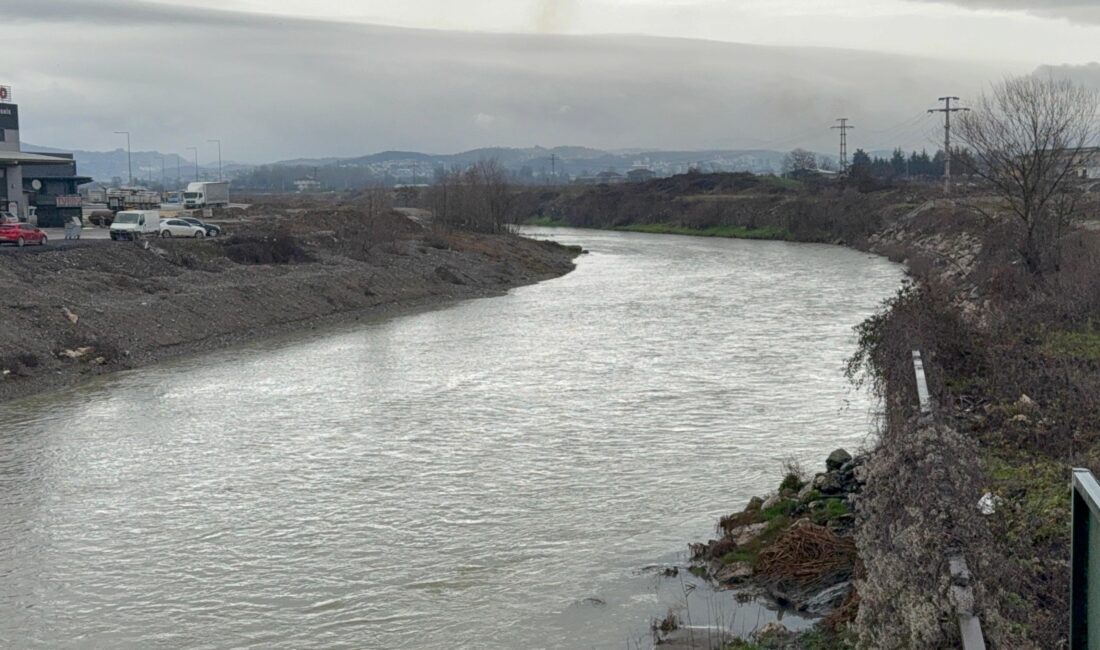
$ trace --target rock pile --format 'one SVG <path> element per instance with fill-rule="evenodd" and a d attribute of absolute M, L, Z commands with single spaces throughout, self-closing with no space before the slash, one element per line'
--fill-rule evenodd
<path fill-rule="evenodd" d="M 862 489 L 858 470 L 865 460 L 839 448 L 827 457 L 824 471 L 810 478 L 793 472 L 785 478 L 777 491 L 766 498 L 753 497 L 743 511 L 721 518 L 718 527 L 720 537 L 703 544 L 692 544 L 693 572 L 705 576 L 726 587 L 768 600 L 777 608 L 795 610 L 804 615 L 825 617 L 853 597 L 852 579 L 857 559 L 852 536 L 855 524 L 851 499 Z"/>

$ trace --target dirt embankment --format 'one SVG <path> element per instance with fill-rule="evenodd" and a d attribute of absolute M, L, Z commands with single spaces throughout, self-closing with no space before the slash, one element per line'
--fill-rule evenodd
<path fill-rule="evenodd" d="M 395 212 L 344 204 L 316 208 L 259 206 L 247 214 L 223 214 L 227 237 L 202 241 L 156 240 L 147 245 L 107 241 L 31 255 L 0 255 L 0 303 L 0 400 L 47 391 L 96 374 L 137 367 L 163 359 L 341 318 L 357 318 L 400 308 L 491 295 L 570 272 L 577 250 L 509 235 L 488 235 L 431 229 Z"/>

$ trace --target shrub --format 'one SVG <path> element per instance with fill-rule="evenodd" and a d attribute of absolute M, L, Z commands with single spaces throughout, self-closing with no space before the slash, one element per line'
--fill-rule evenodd
<path fill-rule="evenodd" d="M 278 232 L 271 235 L 234 235 L 225 242 L 226 256 L 235 263 L 247 265 L 258 265 L 304 263 L 312 260 L 312 256 L 304 249 L 296 238 L 284 232 Z"/>

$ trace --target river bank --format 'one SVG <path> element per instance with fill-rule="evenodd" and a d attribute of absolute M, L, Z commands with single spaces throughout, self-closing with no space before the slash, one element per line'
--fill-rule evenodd
<path fill-rule="evenodd" d="M 851 500 L 858 568 L 853 600 L 859 604 L 836 633 L 811 639 L 781 634 L 734 647 L 819 648 L 949 647 L 958 646 L 957 605 L 950 592 L 946 557 L 960 553 L 969 563 L 978 614 L 988 642 L 996 647 L 1047 648 L 1064 645 L 1068 629 L 1069 532 L 1068 487 L 1071 466 L 1100 470 L 1100 438 L 1095 432 L 1100 384 L 1100 338 L 1093 324 L 1100 315 L 1100 236 L 1085 223 L 1071 227 L 1058 243 L 1060 265 L 1040 278 L 1020 265 L 1013 222 L 991 198 L 975 195 L 944 201 L 937 187 L 903 186 L 866 194 L 837 187 L 791 188 L 743 174 L 694 174 L 640 185 L 543 192 L 528 213 L 582 227 L 643 229 L 699 234 L 777 229 L 784 239 L 839 244 L 904 262 L 912 282 L 857 329 L 858 344 L 848 368 L 852 379 L 873 389 L 884 405 L 883 418 L 857 476 L 862 493 Z M 936 410 L 933 422 L 919 419 L 911 353 L 921 350 Z M 726 546 L 724 557 L 735 560 L 738 548 Z"/>
<path fill-rule="evenodd" d="M 402 215 L 354 203 L 285 210 L 268 204 L 248 214 L 227 215 L 228 238 L 199 241 L 156 240 L 147 246 L 109 241 L 27 255 L 0 255 L 0 276 L 5 304 L 0 319 L 0 401 L 54 390 L 96 375 L 144 366 L 167 359 L 348 319 L 370 319 L 402 310 L 503 293 L 509 289 L 569 273 L 577 250 L 511 235 L 490 235 L 430 229 Z"/>

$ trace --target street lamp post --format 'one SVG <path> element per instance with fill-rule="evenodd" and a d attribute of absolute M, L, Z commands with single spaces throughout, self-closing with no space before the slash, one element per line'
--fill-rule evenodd
<path fill-rule="evenodd" d="M 219 139 L 211 139 L 207 142 L 217 144 L 218 154 L 218 180 L 221 181 L 223 180 L 222 169 L 222 163 L 221 140 Z"/>
<path fill-rule="evenodd" d="M 195 178 L 195 182 L 199 182 L 199 174 L 198 151 L 198 147 L 187 147 L 187 149 L 194 152 Z"/>
<path fill-rule="evenodd" d="M 114 131 L 115 134 L 125 135 L 127 140 L 127 149 L 128 171 L 128 184 L 133 187 L 132 164 L 131 141 L 131 135 L 129 131 Z"/>

